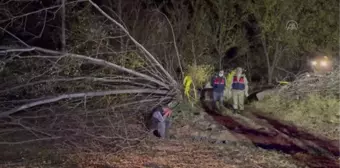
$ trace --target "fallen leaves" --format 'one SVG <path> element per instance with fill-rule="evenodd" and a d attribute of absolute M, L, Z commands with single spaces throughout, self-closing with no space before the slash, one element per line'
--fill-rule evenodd
<path fill-rule="evenodd" d="M 285 168 L 293 168 L 297 167 L 288 156 L 274 152 L 265 151 L 257 148 L 235 145 L 230 144 L 228 145 L 213 145 L 208 143 L 173 140 L 167 140 L 163 141 L 157 141 L 147 142 L 148 146 L 141 147 L 138 149 L 127 151 L 118 155 L 109 154 L 107 155 L 90 155 L 86 154 L 75 157 L 73 159 L 78 160 L 78 166 L 86 168 L 102 168 L 97 165 L 109 165 L 115 168 L 196 168 L 227 168 L 264 167 L 273 168 L 271 167 L 283 168 L 280 164 L 285 163 Z"/>

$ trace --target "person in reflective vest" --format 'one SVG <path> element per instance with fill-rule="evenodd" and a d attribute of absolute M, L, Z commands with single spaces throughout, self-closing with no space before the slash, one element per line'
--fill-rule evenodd
<path fill-rule="evenodd" d="M 161 138 L 165 138 L 168 130 L 170 126 L 170 115 L 172 114 L 172 110 L 171 109 L 167 107 L 163 107 L 159 106 L 153 110 L 151 120 L 151 128 L 150 128 L 154 135 Z"/>
<path fill-rule="evenodd" d="M 233 77 L 234 77 L 236 73 L 236 69 L 233 70 L 229 73 L 228 74 L 226 80 L 227 81 L 226 84 L 227 89 L 226 90 L 225 96 L 227 101 L 231 98 L 232 98 L 231 88 L 232 80 L 233 82 Z"/>
<path fill-rule="evenodd" d="M 224 71 L 222 70 L 220 70 L 218 76 L 214 76 L 211 81 L 211 85 L 213 88 L 213 107 L 215 108 L 219 107 L 219 109 L 223 108 L 224 92 L 226 85 L 226 78 L 224 76 Z M 217 102 L 219 102 L 219 105 L 217 105 Z"/>
<path fill-rule="evenodd" d="M 233 101 L 233 105 L 234 113 L 238 111 L 243 111 L 244 109 L 244 99 L 249 96 L 248 93 L 248 82 L 246 76 L 241 72 L 243 72 L 242 68 L 238 67 L 236 70 L 236 74 L 233 77 L 233 79 L 231 85 L 231 89 Z"/>

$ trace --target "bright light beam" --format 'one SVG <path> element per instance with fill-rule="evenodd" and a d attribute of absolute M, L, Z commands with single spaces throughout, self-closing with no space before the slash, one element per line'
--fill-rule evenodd
<path fill-rule="evenodd" d="M 328 65 L 326 61 L 321 61 L 320 65 L 324 67 L 326 67 Z"/>
<path fill-rule="evenodd" d="M 316 61 L 312 61 L 312 65 L 314 66 L 318 64 L 317 63 Z"/>

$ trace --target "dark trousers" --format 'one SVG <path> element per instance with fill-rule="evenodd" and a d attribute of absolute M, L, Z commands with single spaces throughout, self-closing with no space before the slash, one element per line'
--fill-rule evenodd
<path fill-rule="evenodd" d="M 224 93 L 222 92 L 215 92 L 214 90 L 213 95 L 213 109 L 220 110 L 221 110 L 222 106 L 223 108 Z M 217 106 L 217 102 L 219 102 L 219 107 Z"/>
<path fill-rule="evenodd" d="M 152 118 L 152 123 L 151 130 L 154 134 L 154 135 L 158 137 L 165 138 L 167 134 L 168 130 L 169 129 L 171 125 L 171 121 L 168 119 L 166 119 L 166 120 L 162 122 L 158 121 L 158 119 L 154 118 Z"/>

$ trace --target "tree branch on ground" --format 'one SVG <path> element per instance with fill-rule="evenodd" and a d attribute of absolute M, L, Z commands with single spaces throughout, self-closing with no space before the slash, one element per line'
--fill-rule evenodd
<path fill-rule="evenodd" d="M 96 92 L 80 93 L 67 94 L 61 95 L 56 97 L 43 100 L 23 105 L 19 107 L 5 112 L 1 112 L 0 114 L 0 118 L 8 117 L 13 114 L 19 111 L 25 110 L 25 109 L 44 104 L 51 103 L 62 100 L 63 99 L 67 99 L 83 97 L 87 97 L 102 96 L 108 95 L 127 94 L 133 94 L 140 93 L 138 94 L 145 93 L 151 93 L 165 95 L 168 91 L 161 90 L 145 89 L 138 89 L 134 90 L 130 89 L 132 90 L 116 90 Z"/>

